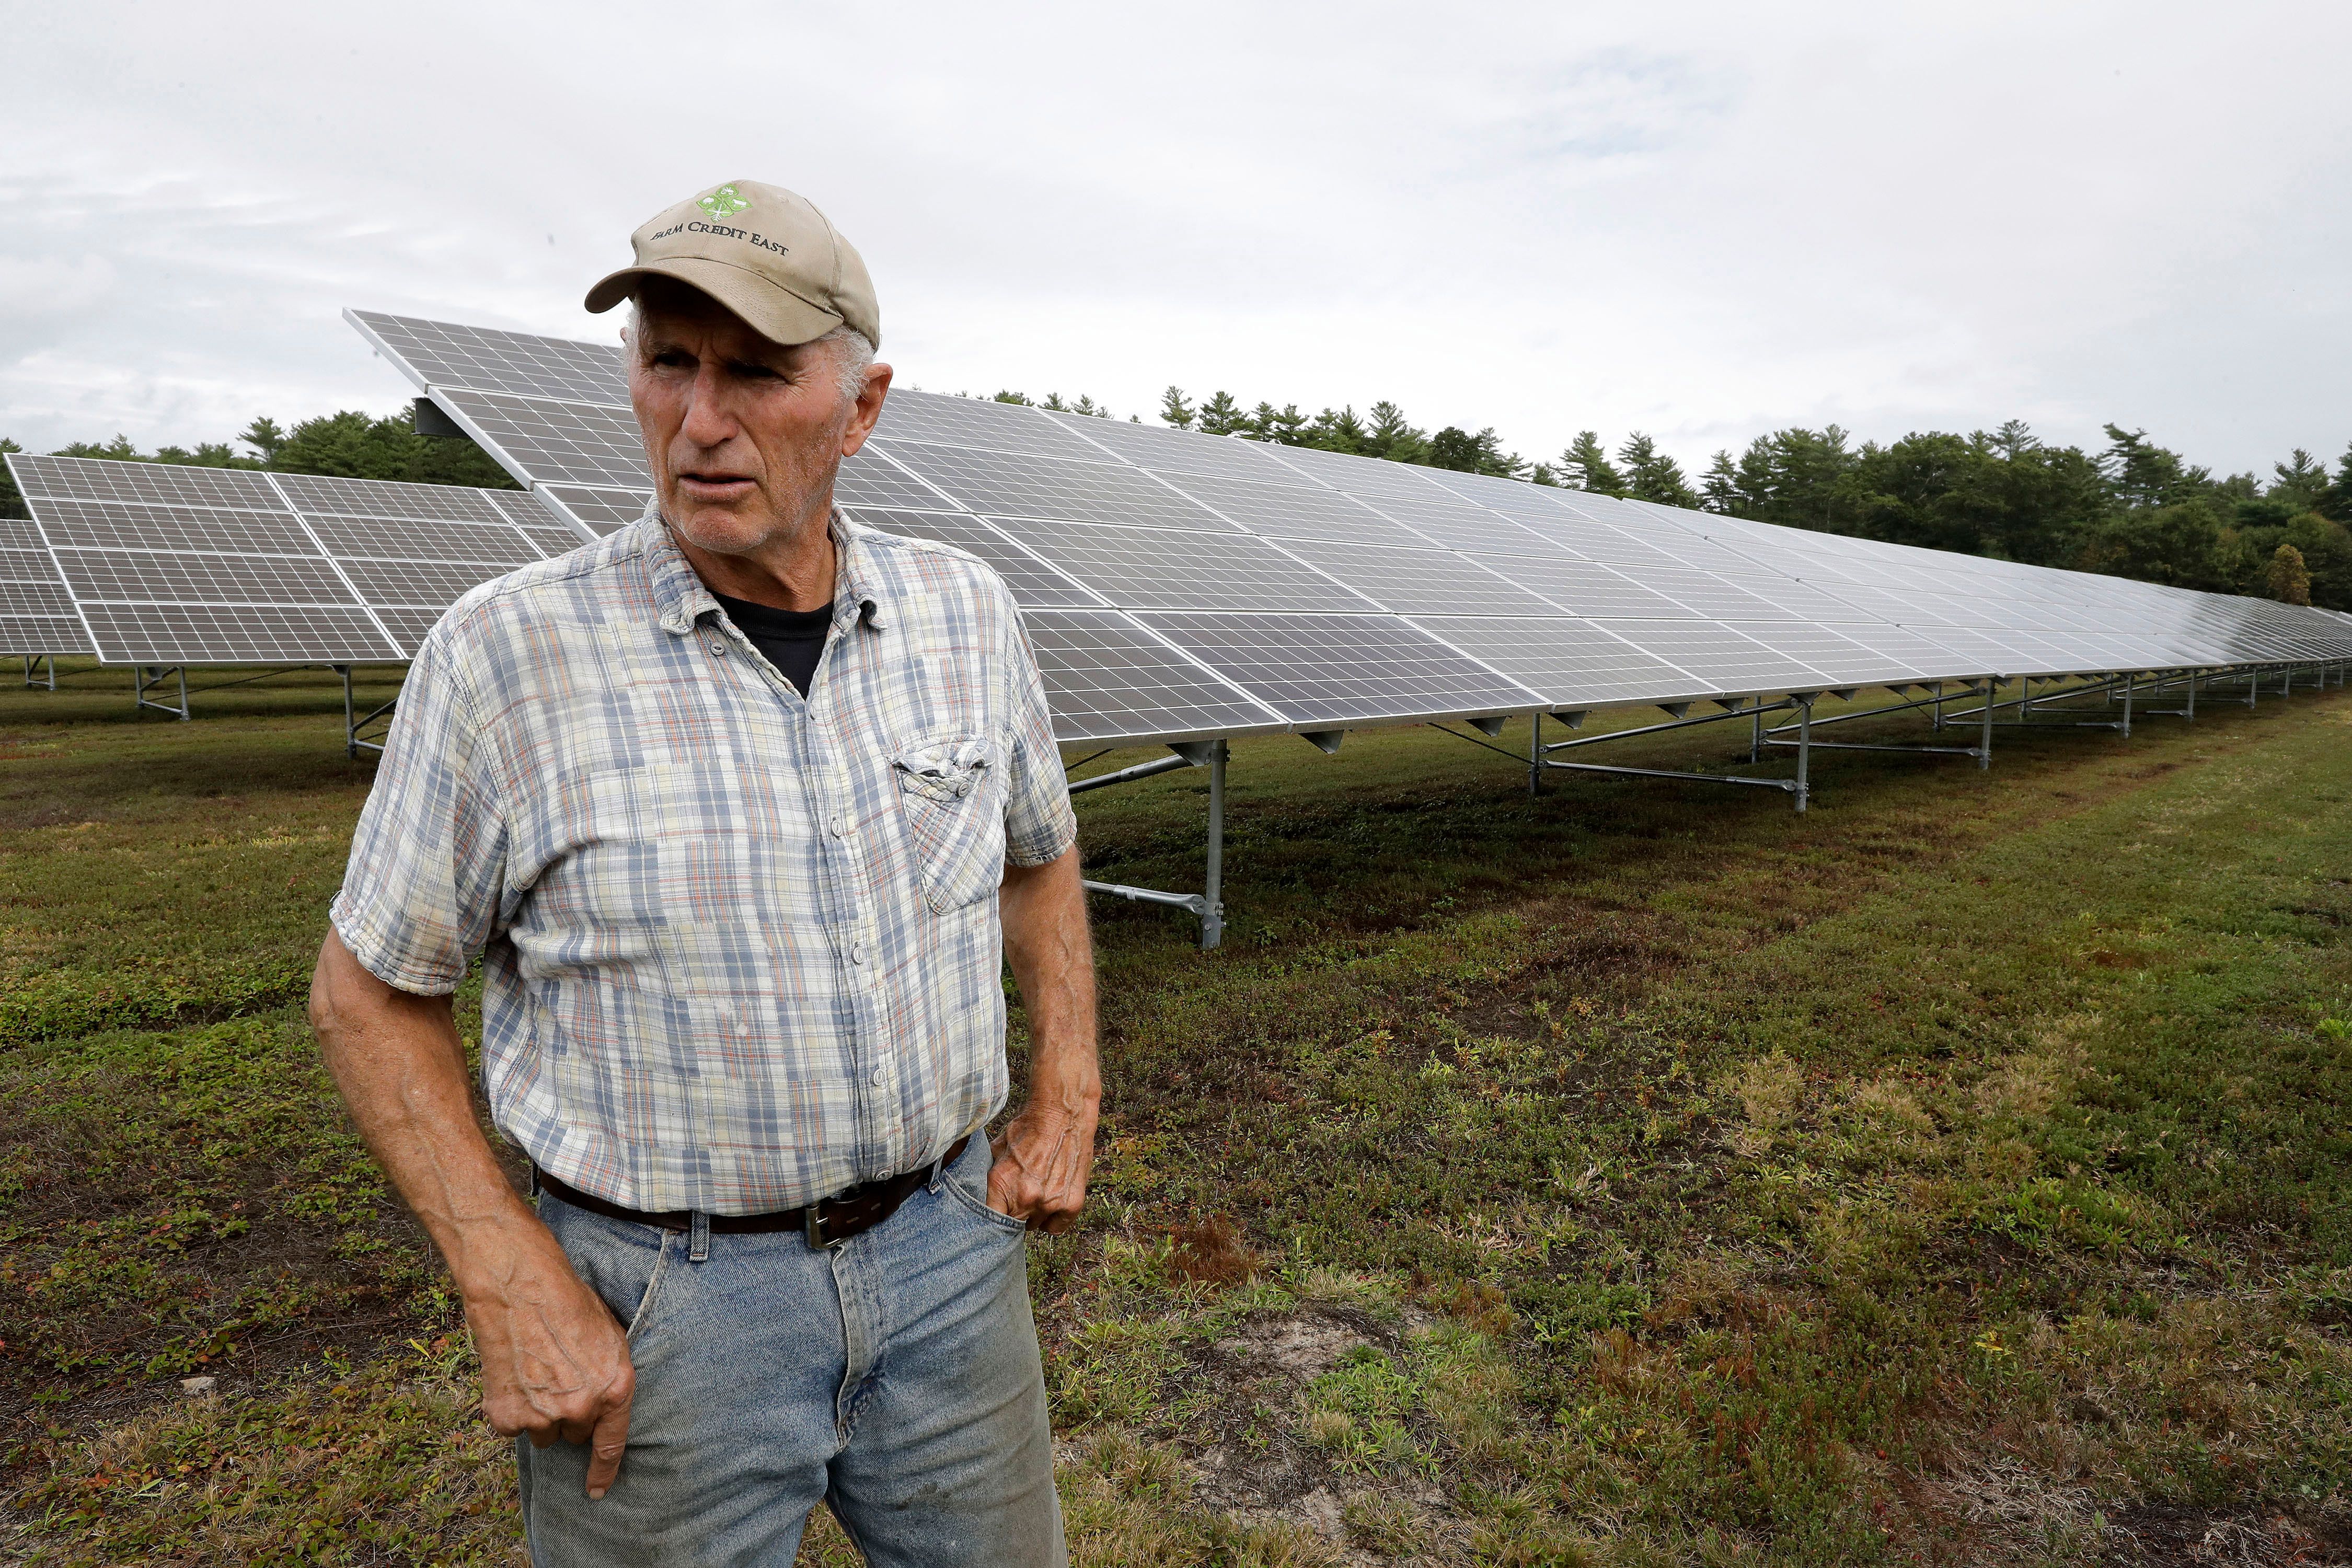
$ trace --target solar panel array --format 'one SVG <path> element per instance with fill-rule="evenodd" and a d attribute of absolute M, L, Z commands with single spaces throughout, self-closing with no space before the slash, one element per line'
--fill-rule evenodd
<path fill-rule="evenodd" d="M 858 521 L 961 547 L 1000 570 L 1025 612 L 1066 741 L 1146 740 L 1638 702 L 1658 702 L 1979 678 L 2264 664 L 2352 658 L 2352 623 L 2332 613 L 1823 534 L 1503 479 L 901 390 L 891 395 L 873 440 L 844 467 L 836 498 Z M 354 310 L 351 321 L 550 507 L 595 533 L 638 517 L 652 484 L 627 403 L 620 349 Z"/>
<path fill-rule="evenodd" d="M 14 556 L 37 554 L 50 564 L 49 613 L 16 617 L 79 639 L 70 647 L 24 648 L 23 652 L 80 652 L 117 664 L 405 662 L 439 616 L 465 591 L 519 566 L 568 552 L 583 541 L 520 492 L 195 467 L 10 454 L 7 460 L 34 518 L 22 527 L 34 548 L 11 552 L 7 570 L 31 570 Z M 12 626 L 0 626 L 0 638 L 30 638 Z"/>

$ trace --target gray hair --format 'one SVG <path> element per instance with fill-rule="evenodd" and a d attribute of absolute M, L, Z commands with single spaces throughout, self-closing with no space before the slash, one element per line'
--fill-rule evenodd
<path fill-rule="evenodd" d="M 833 346 L 838 390 L 844 402 L 854 402 L 863 394 L 866 372 L 877 359 L 877 346 L 860 331 L 843 323 L 814 342 Z M 628 315 L 621 331 L 622 340 L 635 353 L 642 310 L 635 297 L 629 300 Z"/>

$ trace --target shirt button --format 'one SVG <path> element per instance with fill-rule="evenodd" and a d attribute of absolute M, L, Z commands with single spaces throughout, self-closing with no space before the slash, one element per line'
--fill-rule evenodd
<path fill-rule="evenodd" d="M 862 964 L 865 961 L 865 950 L 862 945 L 854 943 L 851 948 L 849 955 L 853 964 Z"/>
<path fill-rule="evenodd" d="M 871 1084 L 876 1087 L 881 1087 L 886 1080 L 887 1073 L 885 1068 L 877 1067 L 871 1075 Z"/>
<path fill-rule="evenodd" d="M 725 647 L 723 643 L 714 638 L 709 642 L 708 646 L 709 653 L 713 658 L 725 658 Z"/>
<path fill-rule="evenodd" d="M 834 837 L 840 838 L 845 837 L 845 819 L 837 816 L 831 820 L 830 829 Z"/>

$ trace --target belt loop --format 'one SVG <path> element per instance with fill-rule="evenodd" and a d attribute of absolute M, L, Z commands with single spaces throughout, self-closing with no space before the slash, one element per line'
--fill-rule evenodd
<path fill-rule="evenodd" d="M 710 1216 L 705 1212 L 698 1210 L 691 1213 L 689 1218 L 689 1263 L 699 1264 L 706 1262 L 709 1255 Z"/>

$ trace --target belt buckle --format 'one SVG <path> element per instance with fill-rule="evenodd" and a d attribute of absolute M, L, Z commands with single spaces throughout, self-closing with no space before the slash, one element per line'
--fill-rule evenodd
<path fill-rule="evenodd" d="M 807 1205 L 803 1211 L 803 1227 L 805 1239 L 811 1250 L 835 1250 L 845 1245 L 846 1238 L 828 1239 L 824 1235 L 823 1199 Z"/>

